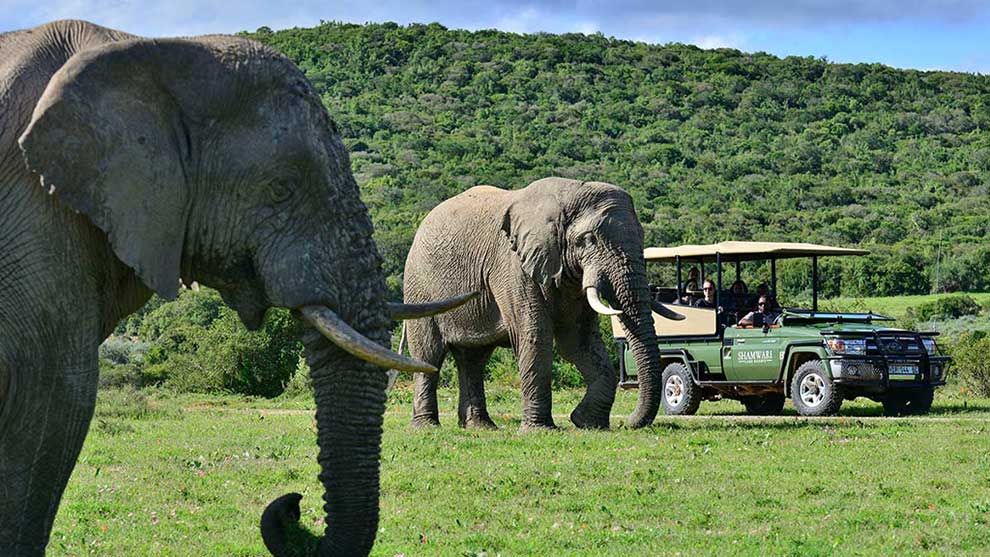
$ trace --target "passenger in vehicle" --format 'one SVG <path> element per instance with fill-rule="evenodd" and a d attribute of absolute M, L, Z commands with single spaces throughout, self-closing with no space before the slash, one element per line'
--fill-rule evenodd
<path fill-rule="evenodd" d="M 714 309 L 716 308 L 716 294 L 715 285 L 713 281 L 706 279 L 703 283 L 703 297 L 694 302 L 694 307 Z"/>
<path fill-rule="evenodd" d="M 746 314 L 743 318 L 739 320 L 738 325 L 743 326 L 751 326 L 770 325 L 775 324 L 780 314 L 773 306 L 770 295 L 761 295 L 758 300 L 757 309 Z"/>
<path fill-rule="evenodd" d="M 698 288 L 700 273 L 699 269 L 693 265 L 689 270 L 687 275 L 687 279 L 684 283 L 683 288 L 683 292 L 688 293 L 694 293 L 698 292 Z"/>
<path fill-rule="evenodd" d="M 747 301 L 747 297 L 748 289 L 746 283 L 738 278 L 730 287 L 729 291 L 725 293 L 724 299 L 727 312 L 726 323 L 736 323 L 740 315 L 748 308 Z"/>

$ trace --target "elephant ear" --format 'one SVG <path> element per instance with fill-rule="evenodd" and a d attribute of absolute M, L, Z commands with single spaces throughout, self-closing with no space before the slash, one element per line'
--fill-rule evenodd
<path fill-rule="evenodd" d="M 549 287 L 559 283 L 562 271 L 561 236 L 563 230 L 562 221 L 562 207 L 554 196 L 547 194 L 524 195 L 511 203 L 504 213 L 501 229 L 508 240 L 512 249 L 519 258 L 523 269 L 529 276 L 542 285 Z"/>
<path fill-rule="evenodd" d="M 107 235 L 117 257 L 136 272 L 144 283 L 165 298 L 174 298 L 178 290 L 189 193 L 185 177 L 184 156 L 188 155 L 189 137 L 179 106 L 162 84 L 160 45 L 148 40 L 132 40 L 106 45 L 74 55 L 51 79 L 33 114 L 32 120 L 19 141 L 29 169 L 40 176 L 42 186 L 66 206 L 84 214 Z"/>

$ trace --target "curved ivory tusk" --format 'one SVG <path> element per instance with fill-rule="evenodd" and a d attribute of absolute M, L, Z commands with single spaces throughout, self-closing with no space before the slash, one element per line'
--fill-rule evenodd
<path fill-rule="evenodd" d="M 611 308 L 600 295 L 596 287 L 587 287 L 586 292 L 587 300 L 589 304 L 597 313 L 610 316 L 619 315 L 623 313 L 622 311 Z"/>
<path fill-rule="evenodd" d="M 672 310 L 662 303 L 657 301 L 652 301 L 651 304 L 653 312 L 667 319 L 678 321 L 685 319 L 685 316 Z"/>
<path fill-rule="evenodd" d="M 300 308 L 300 312 L 305 321 L 314 327 L 329 340 L 347 352 L 361 359 L 384 368 L 404 371 L 430 373 L 436 373 L 437 369 L 429 364 L 395 353 L 372 341 L 351 327 L 332 311 L 324 306 L 313 305 Z"/>
<path fill-rule="evenodd" d="M 435 302 L 419 304 L 389 303 L 387 305 L 390 315 L 393 320 L 405 320 L 426 317 L 446 312 L 455 308 L 465 303 L 478 295 L 480 291 L 475 291 L 448 298 L 448 299 Z"/>

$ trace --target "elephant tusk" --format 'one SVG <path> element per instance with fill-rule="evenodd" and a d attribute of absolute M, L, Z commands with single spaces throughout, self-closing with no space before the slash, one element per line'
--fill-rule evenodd
<path fill-rule="evenodd" d="M 588 287 L 586 290 L 586 296 L 589 304 L 597 313 L 610 316 L 621 315 L 623 311 L 611 308 L 600 295 L 596 287 Z"/>
<path fill-rule="evenodd" d="M 478 295 L 480 291 L 474 291 L 435 302 L 419 304 L 389 303 L 387 305 L 390 315 L 393 320 L 402 320 L 415 319 L 435 315 L 446 312 L 462 305 Z"/>
<path fill-rule="evenodd" d="M 300 312 L 305 321 L 315 328 L 328 339 L 347 352 L 363 360 L 384 368 L 402 371 L 430 373 L 436 373 L 437 369 L 429 364 L 395 353 L 372 341 L 351 327 L 331 310 L 323 306 L 315 305 L 300 307 Z"/>
<path fill-rule="evenodd" d="M 670 309 L 660 302 L 656 301 L 651 302 L 652 311 L 667 319 L 677 321 L 684 320 L 685 316 Z"/>

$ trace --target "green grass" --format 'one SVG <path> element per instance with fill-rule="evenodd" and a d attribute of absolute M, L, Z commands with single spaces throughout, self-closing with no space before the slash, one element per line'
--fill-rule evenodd
<path fill-rule="evenodd" d="M 390 397 L 382 457 L 382 519 L 374 555 L 761 555 L 986 554 L 990 541 L 990 400 L 949 397 L 940 392 L 931 419 L 883 419 L 875 403 L 849 402 L 838 419 L 804 420 L 792 416 L 753 422 L 735 418 L 742 406 L 730 401 L 701 405 L 708 419 L 661 418 L 652 429 L 587 432 L 573 429 L 565 417 L 583 393 L 577 390 L 554 393 L 559 432 L 518 433 L 519 397 L 515 390 L 494 388 L 490 393 L 491 412 L 501 428 L 496 432 L 463 431 L 455 427 L 456 392 L 441 391 L 442 429 L 416 432 L 408 427 L 410 391 L 401 388 Z M 312 532 L 322 531 L 314 423 L 309 400 L 267 401 L 238 398 L 151 395 L 143 400 L 128 394 L 101 396 L 101 407 L 61 506 L 49 549 L 50 555 L 266 555 L 256 524 L 267 501 L 289 490 L 304 493 L 302 524 Z M 617 427 L 634 405 L 636 392 L 620 392 L 612 424 Z"/>
<path fill-rule="evenodd" d="M 820 305 L 829 309 L 845 311 L 862 311 L 871 310 L 877 313 L 885 314 L 899 319 L 904 317 L 908 308 L 918 306 L 941 297 L 965 294 L 971 297 L 984 306 L 990 303 L 990 293 L 954 293 L 948 294 L 911 295 L 884 297 L 841 297 L 822 301 Z"/>

